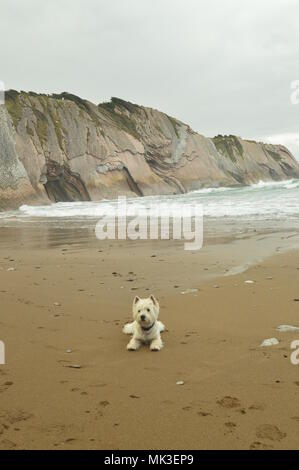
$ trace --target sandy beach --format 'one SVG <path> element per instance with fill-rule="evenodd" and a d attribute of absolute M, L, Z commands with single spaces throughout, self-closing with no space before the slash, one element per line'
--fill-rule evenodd
<path fill-rule="evenodd" d="M 104 242 L 77 244 L 55 234 L 42 242 L 20 230 L 12 231 L 1 227 L 0 265 L 1 305 L 0 338 L 6 345 L 6 364 L 0 367 L 0 449 L 298 449 L 299 412 L 298 403 L 299 386 L 298 367 L 290 363 L 291 341 L 299 338 L 299 333 L 281 333 L 275 330 L 280 324 L 299 325 L 298 279 L 299 271 L 299 250 L 282 252 L 278 247 L 270 257 L 271 238 L 258 235 L 235 241 L 217 240 L 197 252 L 186 252 L 179 243 L 171 241 L 143 242 Z M 168 329 L 163 335 L 165 346 L 161 352 L 153 353 L 146 347 L 135 353 L 126 352 L 127 337 L 121 333 L 122 325 L 131 318 L 131 306 L 134 295 L 146 296 L 154 292 L 161 305 L 160 317 Z M 276 234 L 282 247 L 296 239 L 295 235 Z M 281 342 L 276 346 L 261 349 L 262 340 L 275 337 Z M 255 261 L 245 270 L 247 257 Z M 270 255 L 254 259 L 261 252 Z"/>
<path fill-rule="evenodd" d="M 217 465 L 225 459 L 238 465 L 263 460 L 266 466 L 299 458 L 299 367 L 299 1 L 175 0 L 75 0 L 29 1 L 2 0 L 0 12 L 1 61 L 0 88 L 0 464 L 15 460 L 40 464 L 43 458 L 61 463 L 123 465 L 134 468 L 143 464 Z"/>

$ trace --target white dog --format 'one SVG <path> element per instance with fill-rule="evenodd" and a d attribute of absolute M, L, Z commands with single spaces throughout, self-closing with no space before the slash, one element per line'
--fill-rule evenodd
<path fill-rule="evenodd" d="M 138 350 L 142 343 L 149 343 L 151 351 L 159 351 L 163 346 L 160 333 L 166 329 L 162 322 L 158 321 L 159 309 L 159 303 L 152 294 L 149 298 L 142 299 L 136 296 L 133 302 L 133 317 L 134 321 L 125 325 L 123 329 L 124 333 L 133 335 L 127 346 L 127 350 L 133 351 Z"/>

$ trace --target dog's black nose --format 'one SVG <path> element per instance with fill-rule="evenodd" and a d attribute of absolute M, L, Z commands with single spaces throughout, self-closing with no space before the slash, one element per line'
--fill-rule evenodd
<path fill-rule="evenodd" d="M 140 317 L 143 322 L 146 318 L 146 316 L 145 315 L 141 315 L 141 317 Z"/>

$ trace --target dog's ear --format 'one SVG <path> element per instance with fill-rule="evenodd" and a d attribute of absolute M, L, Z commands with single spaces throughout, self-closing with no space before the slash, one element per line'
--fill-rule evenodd
<path fill-rule="evenodd" d="M 135 296 L 133 303 L 134 305 L 138 303 L 140 299 L 138 296 Z"/>
<path fill-rule="evenodd" d="M 150 298 L 155 306 L 157 305 L 157 301 L 155 297 L 153 296 L 155 295 L 151 295 Z"/>

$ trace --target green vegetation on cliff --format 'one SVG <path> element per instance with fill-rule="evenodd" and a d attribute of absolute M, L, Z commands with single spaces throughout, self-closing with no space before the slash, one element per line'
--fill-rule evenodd
<path fill-rule="evenodd" d="M 140 135 L 137 129 L 133 116 L 128 116 L 126 112 L 132 113 L 138 109 L 138 106 L 120 99 L 118 98 L 112 97 L 111 101 L 99 104 L 98 108 L 109 114 L 110 119 L 114 122 L 117 127 L 126 132 L 130 134 L 139 140 L 140 139 Z M 121 111 L 123 107 L 124 112 Z"/>
<path fill-rule="evenodd" d="M 176 135 L 179 139 L 179 133 L 177 128 L 179 124 L 178 123 L 175 118 L 172 117 L 167 115 L 167 116 L 171 123 L 174 129 Z"/>
<path fill-rule="evenodd" d="M 5 92 L 5 106 L 11 117 L 15 128 L 17 128 L 18 124 L 21 119 L 22 115 L 22 104 L 20 103 L 19 92 L 15 90 L 10 90 Z"/>
<path fill-rule="evenodd" d="M 243 148 L 241 144 L 236 136 L 230 135 L 226 136 L 218 135 L 212 139 L 218 151 L 225 156 L 229 158 L 233 162 L 237 162 L 236 155 L 242 157 L 244 157 L 244 152 Z"/>

